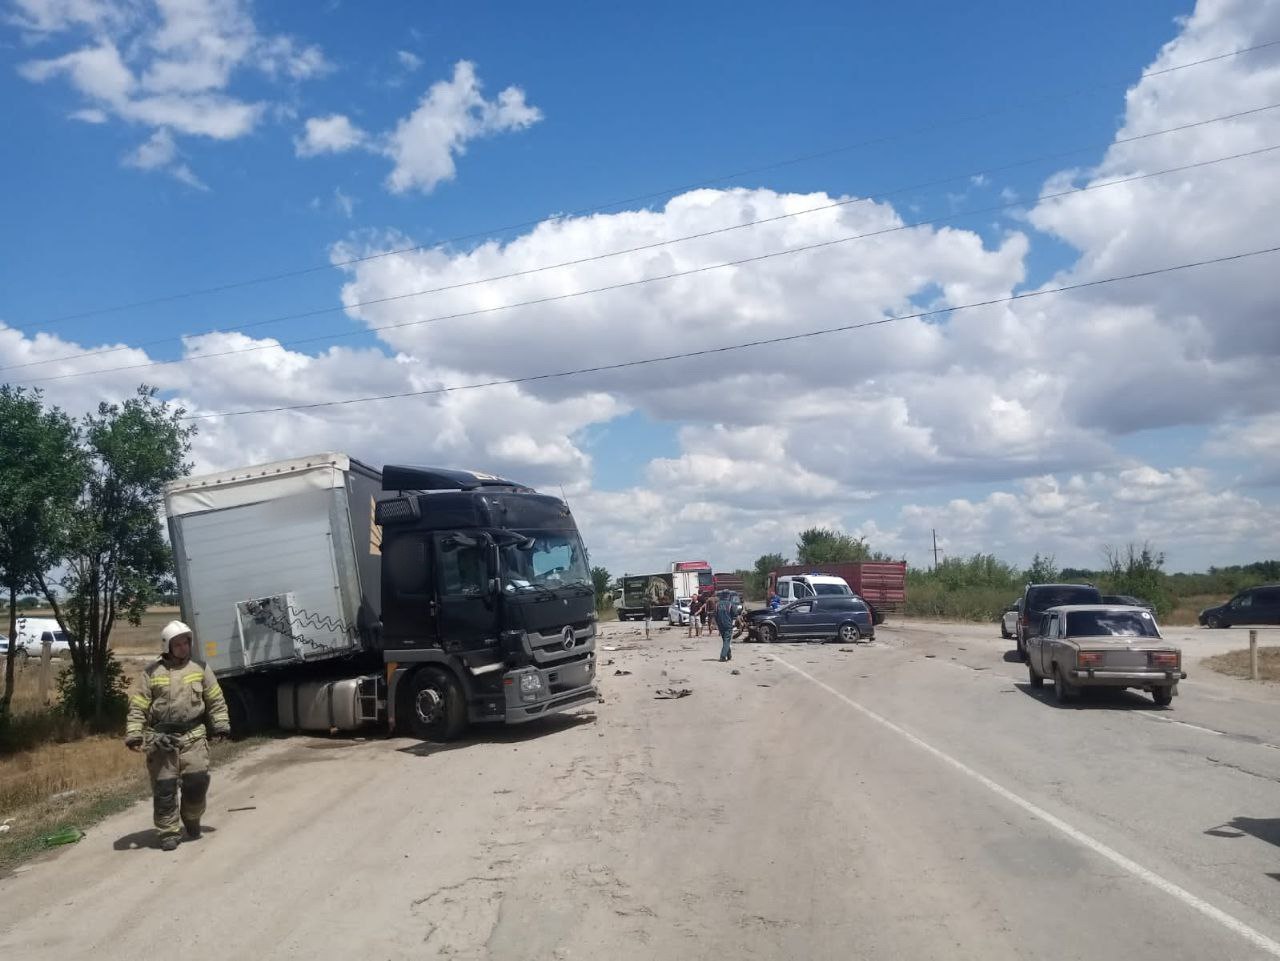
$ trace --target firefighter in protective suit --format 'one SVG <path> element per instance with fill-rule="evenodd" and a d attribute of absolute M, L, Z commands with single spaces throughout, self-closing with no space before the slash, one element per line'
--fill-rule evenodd
<path fill-rule="evenodd" d="M 154 821 L 163 851 L 175 850 L 181 839 L 180 819 L 189 839 L 199 839 L 210 779 L 208 737 L 205 720 L 207 714 L 214 738 L 220 740 L 230 734 L 228 708 L 212 669 L 191 659 L 192 631 L 185 623 L 175 620 L 162 628 L 163 652 L 161 658 L 147 667 L 139 677 L 138 690 L 131 696 L 126 731 L 126 745 L 133 751 L 145 751 L 153 796 Z"/>

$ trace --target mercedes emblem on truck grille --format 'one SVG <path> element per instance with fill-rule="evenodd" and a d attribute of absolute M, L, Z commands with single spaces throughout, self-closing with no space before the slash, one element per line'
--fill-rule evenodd
<path fill-rule="evenodd" d="M 575 645 L 575 635 L 572 626 L 565 626 L 563 633 L 564 640 L 562 645 L 565 651 L 571 650 Z"/>

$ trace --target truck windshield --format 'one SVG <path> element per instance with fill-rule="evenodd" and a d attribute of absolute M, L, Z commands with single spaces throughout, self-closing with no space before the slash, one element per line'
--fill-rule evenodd
<path fill-rule="evenodd" d="M 503 590 L 510 593 L 548 589 L 575 583 L 591 586 L 591 577 L 577 532 L 523 532 L 531 539 L 532 545 L 506 545 L 501 548 Z"/>
<path fill-rule="evenodd" d="M 816 595 L 823 596 L 849 596 L 853 593 L 850 588 L 843 584 L 818 583 L 811 585 Z"/>

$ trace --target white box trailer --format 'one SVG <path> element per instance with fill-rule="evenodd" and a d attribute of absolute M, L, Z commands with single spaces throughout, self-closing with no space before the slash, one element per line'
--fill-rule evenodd
<path fill-rule="evenodd" d="M 302 663 L 352 657 L 376 648 L 380 609 L 380 530 L 373 520 L 376 501 L 396 495 L 382 492 L 380 472 L 344 455 L 331 453 L 180 480 L 167 486 L 165 497 L 183 615 L 196 634 L 197 656 L 223 678 Z"/>

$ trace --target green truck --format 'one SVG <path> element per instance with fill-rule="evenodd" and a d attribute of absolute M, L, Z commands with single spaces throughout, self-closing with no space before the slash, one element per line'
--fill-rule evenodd
<path fill-rule="evenodd" d="M 674 602 L 672 573 L 656 573 L 643 575 L 628 575 L 621 579 L 622 593 L 616 605 L 618 620 L 666 619 L 669 606 Z"/>

